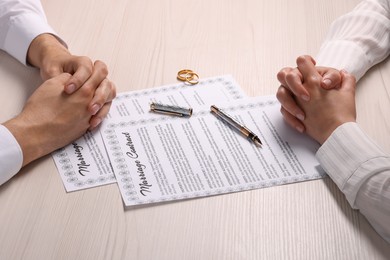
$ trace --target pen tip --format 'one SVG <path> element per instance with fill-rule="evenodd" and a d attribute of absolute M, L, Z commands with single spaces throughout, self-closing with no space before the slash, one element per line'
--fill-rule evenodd
<path fill-rule="evenodd" d="M 253 141 L 257 144 L 255 145 L 262 146 L 262 144 L 261 140 L 257 137 L 253 139 L 255 140 Z"/>

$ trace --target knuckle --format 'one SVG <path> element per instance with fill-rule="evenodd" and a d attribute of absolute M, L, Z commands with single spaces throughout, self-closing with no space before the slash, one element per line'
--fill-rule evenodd
<path fill-rule="evenodd" d="M 97 60 L 96 62 L 95 60 L 94 66 L 98 69 L 99 73 L 103 74 L 107 76 L 108 74 L 108 69 L 107 65 L 103 62 L 99 60 Z"/>
<path fill-rule="evenodd" d="M 86 64 L 86 65 L 90 65 L 92 67 L 93 64 L 91 59 L 89 57 L 85 56 L 80 56 L 78 57 L 80 61 L 80 62 Z"/>
<path fill-rule="evenodd" d="M 306 56 L 305 55 L 301 55 L 297 57 L 296 62 L 298 64 L 302 63 L 306 61 Z"/>
<path fill-rule="evenodd" d="M 94 63 L 95 67 L 97 65 L 102 66 L 102 65 L 106 66 L 104 62 L 100 60 L 96 60 Z"/>
<path fill-rule="evenodd" d="M 107 66 L 102 66 L 101 68 L 100 66 L 99 72 L 105 76 L 109 75 L 108 74 L 108 70 Z"/>
<path fill-rule="evenodd" d="M 285 93 L 286 95 L 285 88 L 282 86 L 280 86 L 277 91 L 276 96 L 279 101 L 281 101 L 284 99 Z"/>
<path fill-rule="evenodd" d="M 116 97 L 117 93 L 116 87 L 114 83 L 111 83 L 111 88 L 112 98 L 114 99 Z"/>
<path fill-rule="evenodd" d="M 94 93 L 94 89 L 92 85 L 90 84 L 85 84 L 78 90 L 80 91 L 78 91 L 83 98 L 90 98 Z"/>
<path fill-rule="evenodd" d="M 106 102 L 106 100 L 104 96 L 96 96 L 94 97 L 95 103 L 97 103 L 101 108 Z"/>
<path fill-rule="evenodd" d="M 283 69 L 281 70 L 277 73 L 277 79 L 280 81 L 285 78 L 286 74 L 285 70 Z"/>
<path fill-rule="evenodd" d="M 91 59 L 85 56 L 81 56 L 79 57 L 78 58 L 78 63 L 82 65 L 86 71 L 87 73 L 92 74 L 93 69 L 93 65 L 91 60 L 89 60 Z"/>
<path fill-rule="evenodd" d="M 306 82 L 310 85 L 320 85 L 321 81 L 321 79 L 316 75 L 311 75 L 306 78 Z"/>
<path fill-rule="evenodd" d="M 59 74 L 61 72 L 55 67 L 49 67 L 45 69 L 44 70 L 44 74 L 45 74 L 49 77 L 51 78 Z"/>
<path fill-rule="evenodd" d="M 108 113 L 110 109 L 112 102 L 108 102 L 104 104 L 104 107 L 107 109 L 103 110 L 104 117 L 103 115 L 104 118 Z"/>
<path fill-rule="evenodd" d="M 108 70 L 107 66 L 102 66 L 100 70 L 100 73 L 106 76 L 108 75 Z"/>
<path fill-rule="evenodd" d="M 296 78 L 297 75 L 293 72 L 291 71 L 288 73 L 287 73 L 285 77 L 287 82 L 293 82 Z"/>
<path fill-rule="evenodd" d="M 116 89 L 114 89 L 116 88 L 112 89 L 111 94 L 112 92 L 112 99 L 116 98 Z"/>

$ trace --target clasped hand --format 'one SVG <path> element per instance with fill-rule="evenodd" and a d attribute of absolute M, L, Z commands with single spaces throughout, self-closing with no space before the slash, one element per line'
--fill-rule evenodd
<path fill-rule="evenodd" d="M 92 62 L 89 58 L 73 55 L 53 36 L 49 34 L 43 34 L 33 40 L 28 51 L 28 62 L 32 65 L 38 67 L 44 82 L 29 98 L 21 113 L 16 117 L 4 123 L 17 140 L 23 153 L 23 166 L 51 152 L 68 144 L 82 135 L 88 130 L 94 129 L 108 114 L 111 102 L 115 98 L 116 92 L 114 84 L 107 79 L 108 71 L 106 65 L 100 61 Z"/>
<path fill-rule="evenodd" d="M 327 67 L 316 67 L 314 59 L 309 56 L 301 56 L 297 58 L 297 68 L 285 67 L 276 75 L 281 85 L 277 92 L 277 97 L 281 105 L 281 112 L 286 122 L 291 126 L 301 132 L 305 132 L 321 144 L 325 142 L 335 129 L 343 123 L 356 121 L 355 94 L 355 90 L 356 82 L 354 77 L 346 72 Z"/>
<path fill-rule="evenodd" d="M 64 85 L 64 92 L 70 95 L 82 87 L 90 91 L 95 92 L 88 106 L 88 110 L 92 116 L 90 122 L 90 130 L 96 127 L 104 119 L 108 112 L 112 101 L 116 94 L 115 85 L 107 79 L 108 73 L 107 66 L 101 61 L 92 62 L 89 57 L 72 55 L 60 42 L 57 38 L 50 34 L 42 34 L 34 39 L 31 44 L 28 51 L 28 62 L 32 65 L 40 69 L 40 73 L 43 80 L 49 79 L 64 73 L 68 73 L 72 75 Z"/>

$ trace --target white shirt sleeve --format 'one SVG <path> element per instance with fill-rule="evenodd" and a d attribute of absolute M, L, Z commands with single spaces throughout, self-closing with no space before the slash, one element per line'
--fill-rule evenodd
<path fill-rule="evenodd" d="M 316 155 L 320 163 L 324 169 L 345 195 L 348 201 L 352 207 L 358 209 L 362 213 L 381 236 L 390 243 L 390 155 L 385 154 L 359 127 L 356 123 L 345 123 L 337 128 L 320 148 Z"/>
<path fill-rule="evenodd" d="M 0 124 L 0 185 L 6 182 L 12 177 L 21 169 L 23 161 L 23 156 L 22 151 L 18 143 L 14 137 L 7 128 Z"/>
<path fill-rule="evenodd" d="M 332 67 L 340 70 L 344 69 L 351 74 L 358 80 L 366 73 L 368 69 L 385 59 L 390 53 L 390 0 L 364 0 L 354 10 L 340 17 L 333 22 L 316 58 L 317 65 L 321 66 Z"/>
<path fill-rule="evenodd" d="M 26 64 L 26 57 L 29 46 L 34 38 L 44 33 L 50 33 L 56 36 L 54 31 L 48 24 L 43 9 L 39 0 L 0 0 L 0 48 L 8 53 L 24 64 Z M 20 146 L 14 137 L 5 126 L 0 125 L 0 185 L 8 180 L 19 171 L 22 166 L 23 156 Z M 65 45 L 63 41 L 57 37 L 61 43 Z"/>
<path fill-rule="evenodd" d="M 14 57 L 22 63 L 26 65 L 26 57 L 29 46 L 33 39 L 39 35 L 45 33 L 55 34 L 54 30 L 48 25 L 42 6 L 39 0 L 0 0 L 0 48 Z M 63 44 L 63 42 L 59 39 Z"/>
<path fill-rule="evenodd" d="M 346 123 L 337 128 L 318 151 L 316 155 L 324 169 L 345 195 L 351 206 L 359 210 L 384 239 L 390 242 L 390 156 L 381 151 L 368 136 L 363 133 L 356 123 Z M 355 9 L 334 21 L 316 58 L 317 65 L 336 68 L 340 70 L 344 69 L 355 76 L 358 80 L 373 66 L 388 57 L 390 53 L 390 0 L 364 0 Z"/>

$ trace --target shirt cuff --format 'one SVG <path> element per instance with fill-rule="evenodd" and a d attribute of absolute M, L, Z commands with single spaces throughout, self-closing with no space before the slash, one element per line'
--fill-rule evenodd
<path fill-rule="evenodd" d="M 17 16 L 13 18 L 10 22 L 8 31 L 6 37 L 5 36 L 4 50 L 14 57 L 23 64 L 27 66 L 27 55 L 28 49 L 31 43 L 35 38 L 41 34 L 45 33 L 49 33 L 55 35 L 64 46 L 66 46 L 62 40 L 57 37 L 54 31 L 40 15 L 33 13 L 26 13 Z"/>
<path fill-rule="evenodd" d="M 18 143 L 15 138 L 8 129 L 4 126 L 0 124 L 0 166 L 1 164 L 0 173 L 0 185 L 8 181 L 12 177 L 21 169 L 23 162 L 23 154 L 19 144 Z"/>
<path fill-rule="evenodd" d="M 388 160 L 388 156 L 364 133 L 356 123 L 349 122 L 339 126 L 318 150 L 316 156 L 323 168 L 345 195 L 352 208 L 356 208 L 355 201 L 357 194 L 360 188 L 366 180 L 376 173 L 373 169 L 383 160 Z"/>
<path fill-rule="evenodd" d="M 343 40 L 335 40 L 333 41 L 325 42 L 321 47 L 319 52 L 316 58 L 316 66 L 331 67 L 340 70 L 344 69 L 349 73 L 355 76 L 357 81 L 363 76 L 372 65 L 372 64 L 367 57 L 361 48 L 356 44 L 351 41 Z"/>

